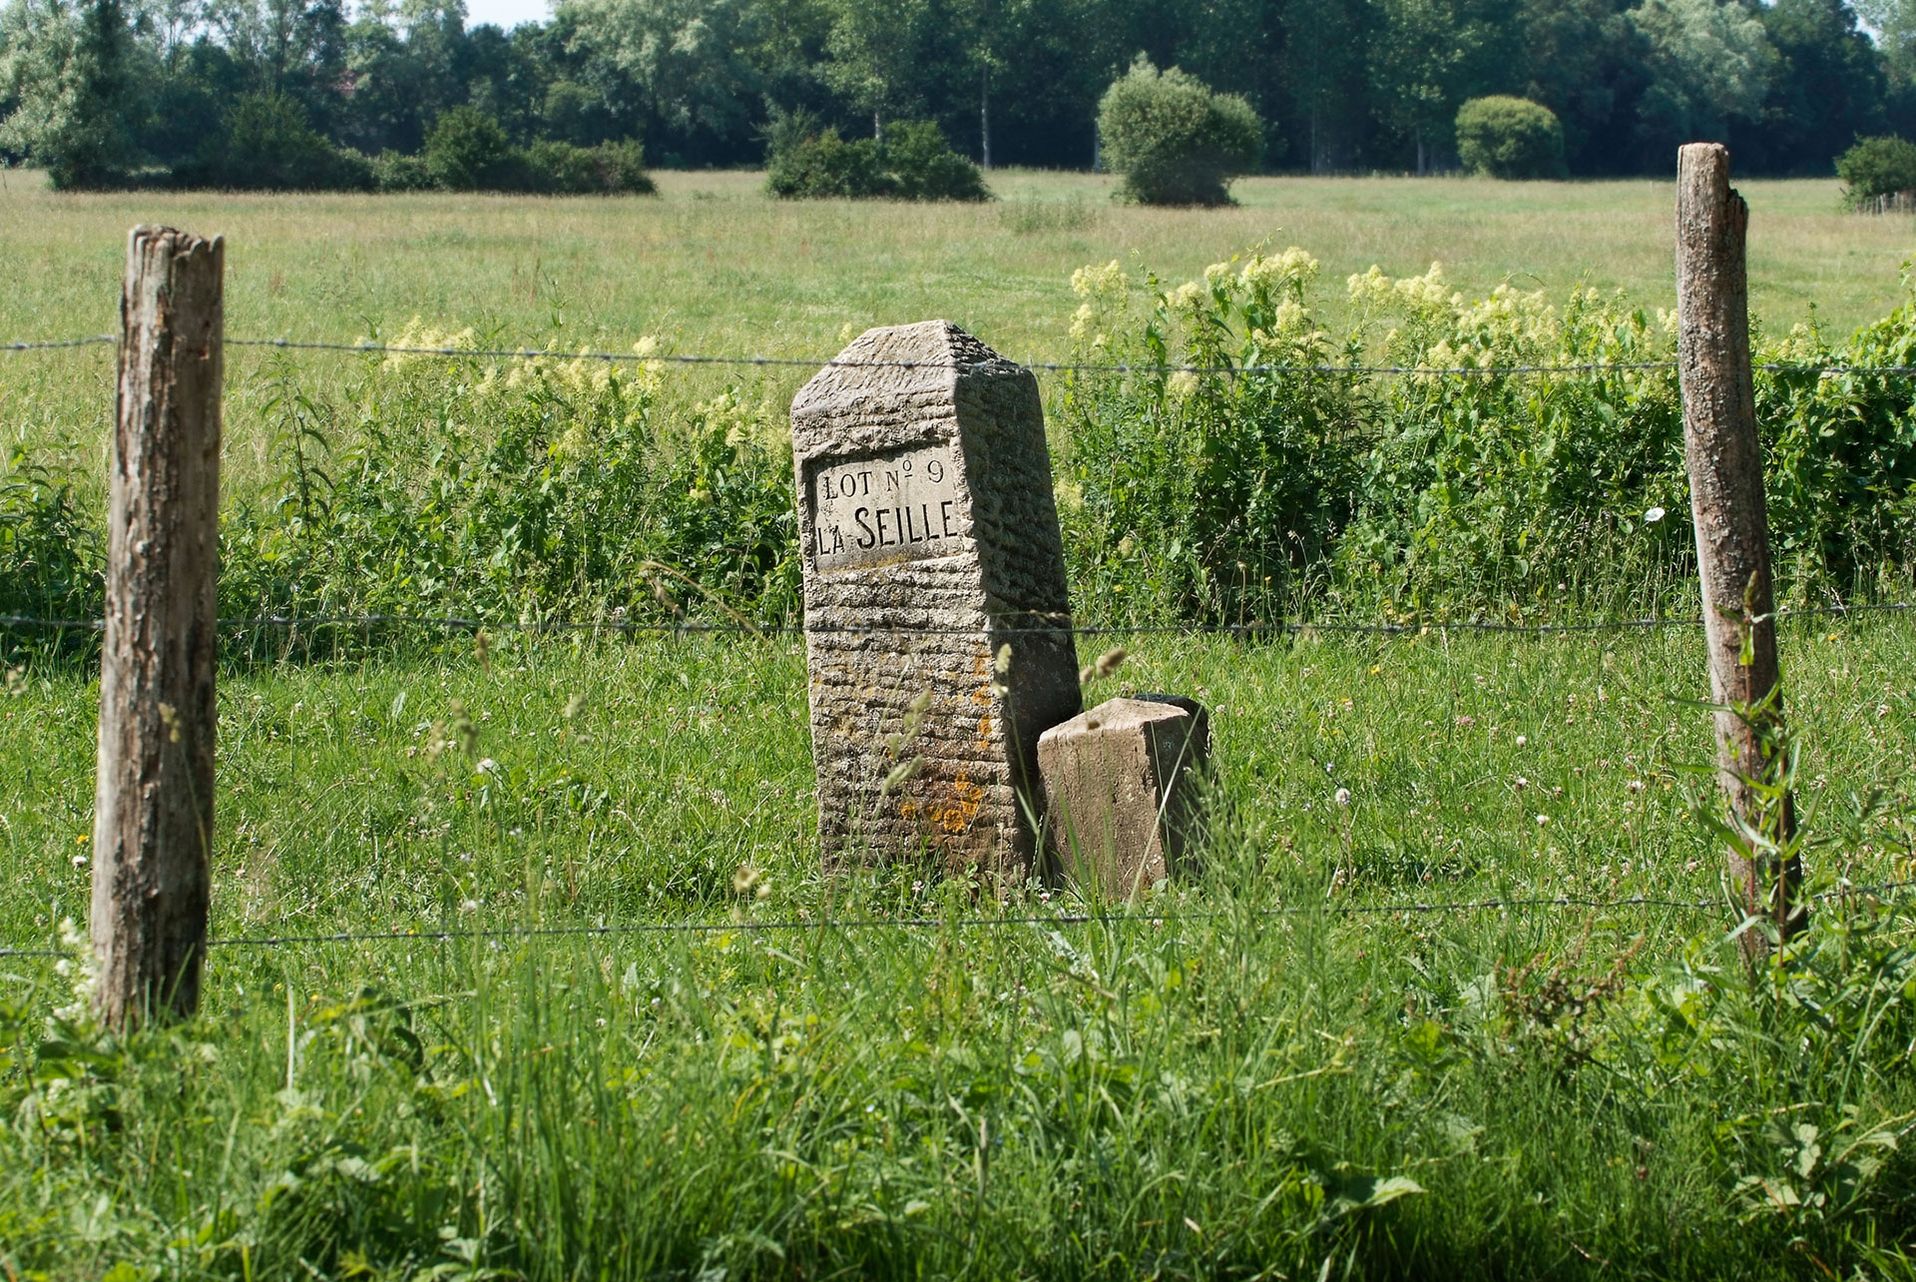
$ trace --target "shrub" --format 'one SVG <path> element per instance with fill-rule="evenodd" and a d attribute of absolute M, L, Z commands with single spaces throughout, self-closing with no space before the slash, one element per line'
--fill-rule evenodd
<path fill-rule="evenodd" d="M 242 95 L 224 116 L 222 130 L 207 141 L 195 162 L 174 173 L 175 185 L 242 190 L 370 190 L 376 185 L 372 163 L 359 152 L 335 147 L 311 127 L 305 109 L 294 99 L 280 92 Z"/>
<path fill-rule="evenodd" d="M 1285 377 L 1243 372 L 1242 367 L 1279 363 L 1313 367 L 1349 360 L 1356 352 L 1337 349 L 1314 325 L 1304 305 L 1317 262 L 1296 249 L 1212 266 L 1203 279 L 1172 289 L 1149 276 L 1139 292 L 1116 262 L 1076 272 L 1071 283 L 1081 302 L 1071 330 L 1084 364 L 1128 364 L 1140 372 L 1116 376 L 1100 370 L 1066 377 L 1058 415 L 1066 437 L 1059 503 L 1075 594 L 1091 613 L 1156 624 L 1191 618 L 1236 621 L 1285 616 L 1312 588 L 1348 519 L 1359 475 L 1344 425 L 1363 420 L 1362 389 L 1353 379 L 1307 372 Z M 1204 374 L 1153 369 L 1172 362 L 1204 367 Z"/>
<path fill-rule="evenodd" d="M 644 169 L 642 147 L 635 141 L 612 142 L 589 148 L 551 140 L 541 140 L 524 149 L 517 167 L 523 190 L 549 194 L 650 194 L 656 187 Z"/>
<path fill-rule="evenodd" d="M 1528 100 L 1509 96 L 1489 96 L 1469 100 L 1461 106 L 1454 121 L 1460 160 L 1472 172 L 1502 179 L 1537 179 L 1566 177 L 1563 132 L 1557 117 L 1549 108 Z"/>
<path fill-rule="evenodd" d="M 553 140 L 538 140 L 526 147 L 521 154 L 520 175 L 526 188 L 534 192 L 548 194 L 574 194 L 595 193 L 601 190 L 597 166 L 591 149 Z"/>
<path fill-rule="evenodd" d="M 783 198 L 873 198 L 888 195 L 876 140 L 845 140 L 834 129 L 828 128 L 768 158 L 768 187 L 773 195 Z"/>
<path fill-rule="evenodd" d="M 457 106 L 446 111 L 437 118 L 426 140 L 423 154 L 427 171 L 436 185 L 455 191 L 514 190 L 523 184 L 518 157 L 498 122 L 475 106 Z"/>
<path fill-rule="evenodd" d="M 882 198 L 921 201 L 941 200 L 974 201 L 991 198 L 977 165 L 952 151 L 937 126 L 929 122 L 899 122 L 889 126 L 883 139 L 848 140 L 806 113 L 795 113 L 775 118 L 768 132 L 768 190 L 782 198 Z"/>
<path fill-rule="evenodd" d="M 485 617 L 618 613 L 655 622 L 704 611 L 778 622 L 797 609 L 799 579 L 789 436 L 779 409 L 728 392 L 668 414 L 660 406 L 664 369 L 656 363 L 610 364 L 556 355 L 534 359 L 424 359 L 399 355 L 368 363 L 333 403 L 271 389 L 295 468 L 258 500 L 228 511 L 221 527 L 221 599 L 286 613 L 399 611 L 403 605 Z M 394 345 L 457 349 L 477 345 L 473 332 L 447 334 L 413 323 Z M 347 439 L 326 439 L 344 425 Z"/>
<path fill-rule="evenodd" d="M 1856 208 L 1879 198 L 1916 192 L 1916 144 L 1897 136 L 1861 138 L 1836 161 L 1836 171 L 1844 186 L 1843 198 L 1847 207 Z"/>
<path fill-rule="evenodd" d="M 376 189 L 381 192 L 412 192 L 432 189 L 435 184 L 431 173 L 423 156 L 389 150 L 382 152 L 370 161 Z"/>
<path fill-rule="evenodd" d="M 1162 73 L 1141 56 L 1125 75 L 1112 84 L 1101 99 L 1098 122 L 1105 162 L 1123 177 L 1121 195 L 1144 204 L 1215 205 L 1229 203 L 1228 184 L 1232 177 L 1248 172 L 1259 157 L 1263 128 L 1251 106 L 1240 96 L 1216 93 L 1176 67 Z"/>
<path fill-rule="evenodd" d="M 1076 601 L 1084 618 L 1237 622 L 1321 611 L 1390 618 L 1490 617 L 1530 621 L 1582 612 L 1616 616 L 1694 611 L 1694 562 L 1672 316 L 1651 316 L 1585 289 L 1560 302 L 1505 286 L 1474 300 L 1454 291 L 1439 269 L 1395 280 L 1373 269 L 1348 280 L 1353 326 L 1333 337 L 1310 290 L 1316 264 L 1296 249 L 1213 265 L 1201 279 L 1172 287 L 1147 275 L 1139 289 L 1115 262 L 1073 277 L 1081 302 L 1072 329 L 1081 363 L 1128 366 L 1129 373 L 1085 372 L 1065 379 L 1056 418 L 1061 430 L 1059 502 Z M 1907 381 L 1876 373 L 1823 377 L 1821 367 L 1894 368 L 1916 363 L 1916 276 L 1902 307 L 1834 349 L 1804 326 L 1758 347 L 1756 392 L 1780 598 L 1794 602 L 1906 593 L 1916 566 L 1916 413 Z M 1441 370 L 1586 365 L 1616 367 L 1596 372 L 1457 375 Z M 1337 368 L 1369 362 L 1432 373 L 1377 379 Z M 1181 363 L 1221 372 L 1169 372 Z"/>
<path fill-rule="evenodd" d="M 976 202 L 991 199 L 979 166 L 951 149 L 938 126 L 931 122 L 900 122 L 888 128 L 880 148 L 881 162 L 891 183 L 891 194 L 903 200 Z"/>
<path fill-rule="evenodd" d="M 642 146 L 636 140 L 603 142 L 590 151 L 597 169 L 598 189 L 608 194 L 650 194 L 656 191 L 656 186 L 645 170 Z"/>

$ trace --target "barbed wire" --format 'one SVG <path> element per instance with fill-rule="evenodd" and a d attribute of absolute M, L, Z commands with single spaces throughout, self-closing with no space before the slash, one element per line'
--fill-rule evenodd
<path fill-rule="evenodd" d="M 420 358 L 541 361 L 811 369 L 860 368 L 962 371 L 980 367 L 978 362 L 885 360 L 594 350 L 573 352 L 522 347 L 477 348 L 454 346 L 392 344 L 369 340 L 350 342 L 277 338 L 225 338 L 228 347 Z M 1298 362 L 1223 364 L 1148 362 L 1026 361 L 1008 362 L 1031 372 L 1234 376 L 1250 374 L 1302 374 L 1359 377 L 1447 377 L 1486 378 L 1557 374 L 1605 374 L 1665 371 L 1680 368 L 1676 359 L 1640 361 L 1549 362 L 1506 365 L 1353 364 Z M 1776 373 L 1834 375 L 1916 376 L 1916 366 L 1754 362 L 1752 370 Z M 22 340 L 0 344 L 0 351 L 21 352 L 119 344 L 117 335 L 97 335 L 63 340 Z"/>
<path fill-rule="evenodd" d="M 606 363 L 709 365 L 743 367 L 924 369 L 962 371 L 990 363 L 753 356 L 590 350 L 575 352 L 521 348 L 475 348 L 386 344 L 368 340 L 350 343 L 274 338 L 225 340 L 231 346 L 339 353 L 462 359 L 581 360 Z M 1445 366 L 1292 362 L 1233 364 L 1025 361 L 1011 363 L 1031 372 L 1169 375 L 1315 374 L 1341 376 L 1424 376 L 1485 377 L 1581 373 L 1599 374 L 1674 370 L 1680 367 L 1676 359 L 1650 361 L 1541 363 L 1490 366 L 1470 365 Z M 1761 361 L 1752 369 L 1792 373 L 1916 375 L 1916 366 L 1811 365 Z"/>
<path fill-rule="evenodd" d="M 1642 907 L 1691 912 L 1729 907 L 1727 899 L 1685 899 L 1645 894 L 1613 898 L 1563 894 L 1455 900 L 1394 901 L 1374 904 L 1344 903 L 1283 904 L 1237 912 L 1225 909 L 1159 913 L 1129 911 L 957 916 L 790 917 L 774 919 L 433 928 L 406 928 L 213 937 L 204 941 L 207 949 L 272 949 L 295 946 L 351 944 L 441 943 L 657 935 L 766 934 L 802 932 L 960 929 L 964 930 L 1099 925 L 1127 927 L 1317 916 L 1333 917 L 1406 916 L 1569 910 L 1608 912 Z M 1898 905 L 1905 897 L 1901 892 L 1916 888 L 1916 879 L 1894 879 L 1859 885 L 1844 885 L 1806 897 L 1810 904 L 1868 898 Z M 64 959 L 78 955 L 66 949 L 42 947 L 0 947 L 0 958 Z"/>
<path fill-rule="evenodd" d="M 218 619 L 217 630 L 230 633 L 269 629 L 398 628 L 494 634 L 593 633 L 694 636 L 789 637 L 845 635 L 994 636 L 1070 634 L 1079 637 L 1168 636 L 1231 636 L 1253 639 L 1274 635 L 1332 634 L 1399 637 L 1454 632 L 1533 636 L 1565 635 L 1703 627 L 1700 616 L 1652 616 L 1553 623 L 1526 623 L 1477 619 L 1368 622 L 1345 620 L 1282 619 L 1258 622 L 1104 623 L 1073 625 L 1068 616 L 1023 615 L 1017 623 L 986 622 L 973 627 L 923 626 L 913 623 L 826 624 L 632 620 L 615 615 L 591 619 L 568 618 L 491 619 L 475 615 L 417 615 L 397 613 L 309 615 L 262 614 Z M 1786 608 L 1775 613 L 1778 621 L 1874 614 L 1901 614 L 1916 610 L 1916 602 L 1886 602 Z M 103 619 L 0 614 L 0 630 L 102 631 Z"/>
<path fill-rule="evenodd" d="M 96 335 L 62 340 L 20 340 L 0 342 L 0 352 L 28 352 L 78 348 L 99 345 L 119 345 L 120 337 L 113 335 Z"/>

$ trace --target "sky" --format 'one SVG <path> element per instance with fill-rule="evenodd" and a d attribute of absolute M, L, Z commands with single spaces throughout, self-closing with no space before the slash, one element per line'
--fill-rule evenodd
<path fill-rule="evenodd" d="M 544 22 L 550 15 L 550 0 L 466 0 L 466 24 L 468 28 L 488 23 L 508 29 L 525 22 Z"/>

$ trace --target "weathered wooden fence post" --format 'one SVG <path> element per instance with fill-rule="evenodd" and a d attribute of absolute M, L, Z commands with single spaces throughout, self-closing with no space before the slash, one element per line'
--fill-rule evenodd
<path fill-rule="evenodd" d="M 208 909 L 214 800 L 216 551 L 222 350 L 223 241 L 144 225 L 130 234 L 122 303 L 123 328 L 109 503 L 109 538 L 96 792 L 91 937 L 97 965 L 95 1007 L 106 1024 L 121 1029 L 163 1012 L 191 1013 L 197 1005 Z"/>
<path fill-rule="evenodd" d="M 1687 460 L 1708 648 L 1718 754 L 1718 778 L 1740 835 L 1729 868 L 1745 915 L 1768 915 L 1785 938 L 1807 924 L 1807 910 L 1800 900 L 1801 862 L 1786 850 L 1794 828 L 1793 802 L 1776 761 L 1783 724 L 1767 514 L 1749 349 L 1745 252 L 1748 206 L 1729 184 L 1729 151 L 1719 144 L 1690 144 L 1680 148 L 1676 224 L 1680 376 Z M 1754 930 L 1741 936 L 1747 956 L 1765 954 L 1768 941 Z"/>

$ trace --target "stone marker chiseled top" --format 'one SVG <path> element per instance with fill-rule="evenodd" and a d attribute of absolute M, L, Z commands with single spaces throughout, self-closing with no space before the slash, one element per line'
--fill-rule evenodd
<path fill-rule="evenodd" d="M 949 868 L 972 866 L 1021 879 L 1035 866 L 1036 746 L 1042 731 L 1078 712 L 1080 703 L 1063 560 L 1039 397 L 1033 376 L 946 321 L 868 330 L 803 388 L 793 401 L 792 420 L 804 569 L 811 712 L 821 840 L 828 857 L 894 861 L 929 851 Z"/>

